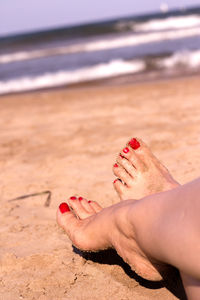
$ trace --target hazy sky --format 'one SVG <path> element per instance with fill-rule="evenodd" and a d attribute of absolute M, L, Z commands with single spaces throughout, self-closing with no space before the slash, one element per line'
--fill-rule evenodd
<path fill-rule="evenodd" d="M 10 34 L 36 30 L 67 25 L 106 19 L 114 17 L 136 14 L 158 10 L 162 2 L 167 2 L 170 8 L 195 5 L 200 5 L 200 0 L 168 0 L 164 1 L 160 0 L 0 0 L 0 36 Z"/>

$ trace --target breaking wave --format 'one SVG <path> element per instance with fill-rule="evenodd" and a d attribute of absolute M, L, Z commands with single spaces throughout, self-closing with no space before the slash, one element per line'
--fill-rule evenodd
<path fill-rule="evenodd" d="M 176 40 L 189 37 L 196 36 L 200 36 L 200 27 L 198 28 L 191 28 L 176 30 L 177 31 L 171 30 L 163 32 L 155 32 L 147 34 L 146 33 L 142 34 L 133 34 L 114 38 L 110 39 L 104 39 L 96 41 L 89 42 L 84 44 L 80 44 L 68 46 L 45 50 L 38 50 L 27 52 L 16 52 L 18 53 L 0 55 L 0 64 L 10 63 L 19 61 L 35 59 L 44 57 L 60 55 L 73 54 L 83 52 L 89 52 L 100 51 L 131 46 L 135 46 L 145 44 L 167 40 Z"/>
<path fill-rule="evenodd" d="M 192 16 L 173 17 L 169 17 L 165 19 L 160 19 L 147 21 L 143 23 L 134 25 L 134 30 L 143 31 L 162 31 L 177 29 L 182 29 L 198 27 L 200 26 L 200 19 L 199 15 L 190 15 Z"/>
<path fill-rule="evenodd" d="M 90 81 L 98 79 L 109 78 L 115 76 L 140 72 L 145 69 L 145 63 L 141 60 L 136 60 L 132 62 L 128 62 L 120 60 L 115 60 L 105 64 L 101 64 L 72 71 L 61 71 L 53 73 L 47 73 L 39 76 L 33 77 L 24 77 L 11 80 L 4 82 L 0 81 L 0 94 L 4 94 L 8 93 L 25 91 L 38 89 L 43 88 L 53 87 L 72 84 L 86 81 Z"/>
<path fill-rule="evenodd" d="M 175 53 L 172 55 L 166 58 L 160 59 L 157 63 L 158 66 L 165 69 L 172 69 L 179 67 L 195 70 L 199 69 L 200 71 L 200 50 L 195 50 L 197 51 L 183 51 Z"/>
<path fill-rule="evenodd" d="M 176 72 L 191 71 L 200 71 L 200 50 L 193 51 L 181 51 L 161 58 L 155 57 L 148 57 L 141 59 L 128 61 L 120 60 L 113 60 L 107 63 L 98 64 L 93 66 L 77 69 L 72 71 L 66 70 L 53 73 L 46 73 L 39 76 L 31 77 L 23 77 L 5 81 L 0 81 L 0 94 L 2 94 L 32 90 L 67 85 L 100 79 L 109 78 L 116 76 L 132 74 L 138 74 L 142 72 L 155 72 L 160 70 L 164 73 L 168 71 Z M 149 62 L 151 63 L 149 68 Z"/>

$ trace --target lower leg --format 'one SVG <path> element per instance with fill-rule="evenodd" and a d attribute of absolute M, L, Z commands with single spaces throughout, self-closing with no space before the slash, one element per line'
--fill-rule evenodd
<path fill-rule="evenodd" d="M 165 262 L 178 268 L 181 272 L 199 280 L 200 280 L 200 209 L 200 201 L 199 197 L 200 191 L 200 179 L 197 180 L 172 190 L 144 198 L 140 203 L 143 207 L 143 211 L 141 215 L 144 219 L 148 212 L 148 225 L 151 230 L 151 235 L 147 234 L 147 228 L 145 228 L 140 220 L 136 221 L 141 224 L 137 228 L 136 234 L 141 247 L 144 247 L 146 253 L 161 261 Z"/>
<path fill-rule="evenodd" d="M 186 293 L 189 300 L 196 300 L 200 298 L 200 280 L 195 279 L 189 276 L 182 273 L 181 272 L 181 276 Z"/>

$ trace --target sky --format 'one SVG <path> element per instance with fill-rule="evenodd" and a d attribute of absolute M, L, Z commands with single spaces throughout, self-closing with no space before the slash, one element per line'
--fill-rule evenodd
<path fill-rule="evenodd" d="M 200 0 L 168 0 L 164 1 L 160 0 L 87 0 L 0 0 L 0 36 L 3 36 L 32 31 L 70 25 L 78 24 L 103 20 L 111 18 L 158 11 L 161 3 L 163 2 L 167 2 L 170 8 L 196 5 L 200 5 Z"/>

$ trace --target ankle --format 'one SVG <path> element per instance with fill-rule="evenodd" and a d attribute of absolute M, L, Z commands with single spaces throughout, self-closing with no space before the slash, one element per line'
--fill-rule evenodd
<path fill-rule="evenodd" d="M 126 200 L 124 201 L 119 203 L 109 208 L 113 209 L 112 210 L 110 216 L 110 227 L 108 231 L 108 239 L 114 248 L 117 240 L 116 236 L 117 238 L 120 234 L 120 236 L 124 236 L 124 238 L 128 237 L 133 236 L 134 232 L 133 231 L 133 226 L 129 219 L 129 214 L 131 207 L 138 201 L 134 200 Z"/>
<path fill-rule="evenodd" d="M 135 202 L 131 206 L 128 213 L 128 219 L 130 223 L 135 234 L 135 238 L 140 248 L 141 248 L 145 255 L 155 262 L 160 263 L 165 262 L 164 255 L 161 250 L 162 250 L 163 237 L 162 227 L 163 229 L 162 222 L 162 217 L 165 213 L 164 200 L 159 198 L 162 193 L 158 193 L 160 194 L 151 195 Z"/>

